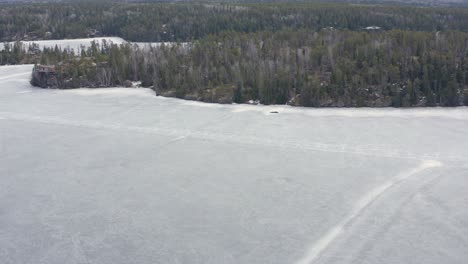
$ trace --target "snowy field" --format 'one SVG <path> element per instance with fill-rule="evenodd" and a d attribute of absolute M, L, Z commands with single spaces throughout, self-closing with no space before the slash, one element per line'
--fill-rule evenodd
<path fill-rule="evenodd" d="M 63 264 L 193 263 L 200 264 L 278 263 L 305 264 L 314 263 L 341 264 L 386 263 L 463 264 L 468 258 L 468 108 L 380 109 L 309 109 L 278 106 L 217 105 L 155 97 L 151 90 L 114 88 L 110 89 L 46 90 L 31 87 L 28 82 L 32 66 L 0 66 L 0 262 L 4 264 L 32 263 Z"/>
<path fill-rule="evenodd" d="M 120 44 L 126 43 L 127 41 L 121 38 L 117 37 L 101 37 L 97 38 L 87 38 L 77 39 L 55 40 L 50 40 L 28 41 L 21 41 L 27 47 L 28 47 L 36 43 L 40 49 L 47 48 L 55 48 L 56 46 L 61 49 L 72 49 L 77 52 L 84 48 L 86 49 L 92 45 L 90 44 L 94 41 L 100 44 L 106 41 L 107 43 Z M 137 42 L 132 43 L 139 46 L 140 48 L 157 47 L 161 46 L 162 44 L 167 45 L 174 45 L 177 43 L 171 42 Z M 4 50 L 4 43 L 0 43 L 0 50 Z M 183 46 L 188 46 L 190 43 L 184 42 L 180 44 Z M 9 43 L 14 45 L 14 42 Z"/>

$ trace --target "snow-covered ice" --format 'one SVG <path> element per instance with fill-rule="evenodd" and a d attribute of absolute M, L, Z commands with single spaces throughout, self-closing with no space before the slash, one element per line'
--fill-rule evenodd
<path fill-rule="evenodd" d="M 332 264 L 365 263 L 465 263 L 468 258 L 468 142 L 468 108 L 378 109 L 311 109 L 280 106 L 208 104 L 158 97 L 148 88 L 123 88 L 63 90 L 47 90 L 30 87 L 29 81 L 32 65 L 0 67 L 0 262 L 5 264 L 30 263 L 118 263 L 289 263 L 296 264 L 321 263 Z"/>
<path fill-rule="evenodd" d="M 121 44 L 127 43 L 127 41 L 119 37 L 98 37 L 94 38 L 67 39 L 63 40 L 48 40 L 26 41 L 21 41 L 26 48 L 35 44 L 42 50 L 44 48 L 55 48 L 56 46 L 61 49 L 66 49 L 73 50 L 77 52 L 84 48 L 86 49 L 91 46 L 91 43 L 94 42 L 101 44 L 104 42 L 116 44 L 120 45 Z M 159 47 L 163 44 L 167 46 L 175 45 L 178 43 L 172 42 L 129 42 L 141 48 Z M 186 47 L 191 43 L 183 42 L 179 44 Z M 0 43 L 0 50 L 3 50 L 5 45 L 4 43 Z M 9 44 L 14 44 L 14 42 L 10 42 Z"/>
<path fill-rule="evenodd" d="M 39 49 L 48 48 L 55 48 L 56 46 L 61 49 L 72 49 L 75 51 L 79 51 L 82 47 L 86 48 L 90 47 L 93 41 L 100 44 L 104 41 L 108 42 L 106 43 L 122 44 L 126 42 L 125 40 L 119 37 L 98 37 L 96 38 L 86 38 L 76 39 L 54 40 L 48 40 L 26 41 L 22 41 L 24 46 L 28 47 L 34 44 L 38 45 Z M 0 50 L 4 49 L 4 43 L 0 43 Z"/>

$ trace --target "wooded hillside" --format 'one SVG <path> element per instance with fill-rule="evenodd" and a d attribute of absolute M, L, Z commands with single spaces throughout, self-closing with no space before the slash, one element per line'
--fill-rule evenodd
<path fill-rule="evenodd" d="M 317 32 L 305 30 L 284 30 L 273 33 L 269 32 L 246 33 L 228 32 L 196 41 L 189 45 L 164 46 L 157 48 L 140 48 L 130 45 L 95 45 L 82 53 L 78 59 L 68 53 L 46 52 L 42 57 L 42 62 L 61 61 L 57 66 L 59 73 L 59 88 L 123 86 L 126 81 L 142 81 L 143 86 L 152 88 L 159 94 L 209 102 L 240 103 L 257 100 L 264 104 L 286 104 L 321 107 L 326 106 L 452 106 L 468 104 L 468 34 L 454 31 L 440 32 L 421 32 L 394 30 L 390 31 L 364 32 L 342 31 L 331 29 L 325 29 Z"/>
<path fill-rule="evenodd" d="M 376 26 L 386 30 L 396 29 L 422 31 L 456 30 L 468 32 L 468 8 L 438 8 L 399 6 L 378 6 L 372 5 L 283 3 L 285 4 L 244 4 L 240 5 L 220 4 L 132 4 L 101 2 L 95 3 L 90 1 L 75 3 L 22 4 L 0 5 L 0 41 L 77 38 L 92 36 L 118 36 L 130 41 L 190 41 L 225 31 L 248 32 L 267 31 L 277 31 L 285 28 L 304 29 L 315 31 L 328 27 L 332 27 L 342 30 L 346 29 L 356 31 L 371 26 Z"/>

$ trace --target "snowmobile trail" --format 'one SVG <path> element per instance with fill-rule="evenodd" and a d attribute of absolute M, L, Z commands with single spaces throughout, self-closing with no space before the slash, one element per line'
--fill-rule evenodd
<path fill-rule="evenodd" d="M 235 134 L 219 134 L 201 129 L 205 124 L 192 129 L 184 129 L 169 127 L 141 126 L 136 126 L 118 122 L 103 122 L 100 120 L 79 119 L 73 120 L 67 119 L 57 116 L 48 115 L 44 116 L 0 111 L 0 119 L 13 120 L 49 124 L 96 129 L 105 129 L 119 131 L 127 131 L 143 133 L 157 134 L 172 137 L 175 142 L 188 137 L 202 140 L 206 140 L 220 142 L 226 142 L 251 145 L 258 145 L 283 149 L 293 149 L 307 151 L 333 153 L 342 153 L 355 155 L 415 160 L 419 161 L 434 160 L 441 160 L 445 162 L 466 162 L 467 156 L 452 155 L 437 153 L 425 154 L 406 151 L 402 149 L 388 149 L 377 146 L 370 145 L 364 146 L 358 145 L 336 144 L 317 142 L 310 142 L 298 140 L 290 140 L 263 138 L 255 136 L 239 136 Z M 224 119 L 229 117 L 229 115 L 224 115 L 219 119 Z"/>
<path fill-rule="evenodd" d="M 27 75 L 29 74 L 30 76 L 31 72 L 29 71 L 27 72 L 25 72 L 13 74 L 2 77 L 0 77 L 0 81 L 9 80 L 9 79 L 18 77 Z"/>
<path fill-rule="evenodd" d="M 416 167 L 405 172 L 401 173 L 392 179 L 386 182 L 367 193 L 357 202 L 352 210 L 339 223 L 331 228 L 309 248 L 303 258 L 296 262 L 296 264 L 310 264 L 315 262 L 320 256 L 342 233 L 346 231 L 346 227 L 350 224 L 364 212 L 366 208 L 379 198 L 383 194 L 391 188 L 398 184 L 419 173 L 428 169 L 442 166 L 441 162 L 434 160 L 426 160 Z"/>

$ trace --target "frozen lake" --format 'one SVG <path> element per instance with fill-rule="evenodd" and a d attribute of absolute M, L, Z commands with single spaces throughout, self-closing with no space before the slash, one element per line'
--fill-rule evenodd
<path fill-rule="evenodd" d="M 0 262 L 4 264 L 32 263 L 63 264 L 194 263 L 198 264 L 283 263 L 299 264 L 398 263 L 466 263 L 468 256 L 468 108 L 380 109 L 309 109 L 280 106 L 218 105 L 155 97 L 151 90 L 114 88 L 110 89 L 46 90 L 30 87 L 29 80 L 32 65 L 0 67 Z"/>
<path fill-rule="evenodd" d="M 48 48 L 55 48 L 56 46 L 61 49 L 72 49 L 76 51 L 80 50 L 83 47 L 87 48 L 91 46 L 91 42 L 101 43 L 104 41 L 108 42 L 106 43 L 122 44 L 126 42 L 124 39 L 117 37 L 99 37 L 97 38 L 87 38 L 77 39 L 55 40 L 48 40 L 26 41 L 21 41 L 24 46 L 28 47 L 34 44 L 38 45 L 39 49 Z M 4 49 L 4 44 L 0 42 L 0 50 Z M 14 42 L 10 42 L 9 44 L 14 44 Z"/>
<path fill-rule="evenodd" d="M 91 46 L 92 42 L 95 42 L 100 45 L 104 42 L 120 45 L 121 44 L 127 43 L 127 41 L 119 37 L 99 37 L 95 38 L 68 39 L 62 40 L 48 40 L 26 41 L 21 41 L 26 48 L 27 48 L 35 44 L 37 45 L 39 49 L 49 48 L 53 48 L 57 47 L 61 49 L 68 49 L 73 50 L 78 53 L 82 48 L 86 49 Z M 158 47 L 163 44 L 167 46 L 175 45 L 178 43 L 172 42 L 129 42 L 141 48 Z M 187 42 L 183 42 L 179 44 L 183 46 L 187 46 L 190 44 Z M 0 50 L 4 49 L 5 45 L 4 43 L 0 43 Z M 11 41 L 9 44 L 13 45 L 15 43 Z"/>

